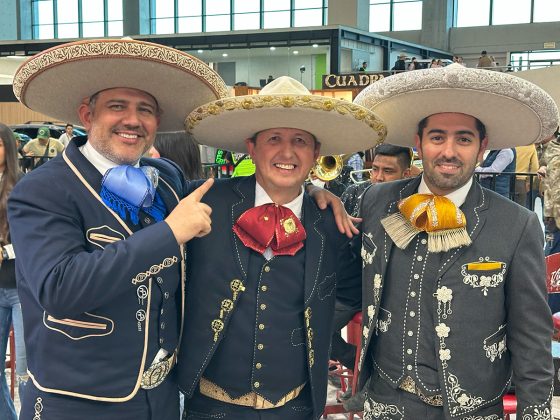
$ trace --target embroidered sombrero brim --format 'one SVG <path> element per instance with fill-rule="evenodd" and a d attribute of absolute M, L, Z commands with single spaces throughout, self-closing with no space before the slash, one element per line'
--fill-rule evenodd
<path fill-rule="evenodd" d="M 78 107 L 83 100 L 100 91 L 111 88 L 132 88 L 144 91 L 156 98 L 163 112 L 159 128 L 163 131 L 182 130 L 184 117 L 199 105 L 230 95 L 221 77 L 203 62 L 188 54 L 172 48 L 152 43 L 127 39 L 110 40 L 110 39 L 73 42 L 54 47 L 37 54 L 21 65 L 14 77 L 13 86 L 15 96 L 29 108 L 65 122 L 80 123 L 77 112 Z"/>
<path fill-rule="evenodd" d="M 188 116 L 185 122 L 186 130 L 191 132 L 199 143 L 231 151 L 242 152 L 246 150 L 244 141 L 260 131 L 272 128 L 284 127 L 301 129 L 313 134 L 321 144 L 321 155 L 329 155 L 350 153 L 371 148 L 384 142 L 386 130 L 384 122 L 372 111 L 344 100 L 322 97 L 317 95 L 267 94 L 241 96 L 218 100 L 199 107 Z"/>
<path fill-rule="evenodd" d="M 451 112 L 467 114 L 476 117 L 485 124 L 489 141 L 489 149 L 499 149 L 513 147 L 538 142 L 550 136 L 558 125 L 558 109 L 552 98 L 543 90 L 534 84 L 506 73 L 479 69 L 465 68 L 457 63 L 446 67 L 411 71 L 387 77 L 376 82 L 365 89 L 355 98 L 354 102 L 374 111 L 387 123 L 389 130 L 386 142 L 404 146 L 413 146 L 418 123 L 424 118 L 433 114 Z"/>
<path fill-rule="evenodd" d="M 512 74 L 535 84 L 547 92 L 554 100 L 558 107 L 560 104 L 560 66 L 557 65 L 548 67 L 517 72 Z"/>

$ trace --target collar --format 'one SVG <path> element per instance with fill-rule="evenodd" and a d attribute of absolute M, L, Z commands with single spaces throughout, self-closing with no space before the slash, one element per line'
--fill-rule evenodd
<path fill-rule="evenodd" d="M 466 200 L 467 195 L 470 189 L 473 182 L 472 176 L 467 183 L 458 189 L 444 196 L 453 202 L 457 208 L 463 205 Z M 433 194 L 425 182 L 423 174 L 418 189 L 418 193 L 425 194 Z"/>
<path fill-rule="evenodd" d="M 85 144 L 79 147 L 80 151 L 89 162 L 103 175 L 109 170 L 120 165 L 112 161 L 101 154 L 93 147 L 88 140 Z M 133 167 L 139 167 L 138 161 Z"/>
<path fill-rule="evenodd" d="M 288 208 L 295 214 L 297 218 L 301 220 L 304 191 L 302 186 L 301 192 L 295 199 L 290 202 L 283 205 L 283 206 Z M 257 180 L 255 191 L 255 207 L 265 204 L 274 203 L 273 201 L 266 192 L 263 187 L 259 185 Z"/>

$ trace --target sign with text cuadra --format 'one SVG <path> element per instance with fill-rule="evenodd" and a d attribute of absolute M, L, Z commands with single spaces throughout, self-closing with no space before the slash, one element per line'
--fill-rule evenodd
<path fill-rule="evenodd" d="M 360 72 L 358 73 L 330 74 L 322 76 L 322 90 L 337 89 L 362 89 L 379 80 L 391 74 L 390 72 L 367 73 Z"/>

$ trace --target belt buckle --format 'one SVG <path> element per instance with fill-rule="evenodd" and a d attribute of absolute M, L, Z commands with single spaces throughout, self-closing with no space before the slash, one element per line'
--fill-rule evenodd
<path fill-rule="evenodd" d="M 158 386 L 163 382 L 175 363 L 176 358 L 176 354 L 174 353 L 169 355 L 165 358 L 157 363 L 153 363 L 142 375 L 141 384 L 141 388 L 147 390 L 152 389 Z"/>

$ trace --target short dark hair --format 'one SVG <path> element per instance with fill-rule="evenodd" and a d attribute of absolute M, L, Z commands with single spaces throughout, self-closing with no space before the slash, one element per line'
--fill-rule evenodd
<path fill-rule="evenodd" d="M 478 118 L 474 117 L 475 121 L 476 128 L 479 133 L 479 138 L 481 142 L 486 136 L 486 127 Z M 430 116 L 423 118 L 418 124 L 417 129 L 418 138 L 419 137 L 421 141 L 422 139 L 423 131 L 426 127 Z"/>
<path fill-rule="evenodd" d="M 486 55 L 487 53 L 486 49 L 485 51 L 484 49 L 481 53 L 481 55 Z"/>
<path fill-rule="evenodd" d="M 409 168 L 412 163 L 412 149 L 408 147 L 404 147 L 391 144 L 381 144 L 375 148 L 374 153 L 374 160 L 377 155 L 383 156 L 387 156 L 396 157 L 399 165 L 403 170 Z"/>
<path fill-rule="evenodd" d="M 73 129 L 74 125 L 70 123 L 69 124 L 68 122 L 65 126 L 65 128 L 72 127 Z"/>

